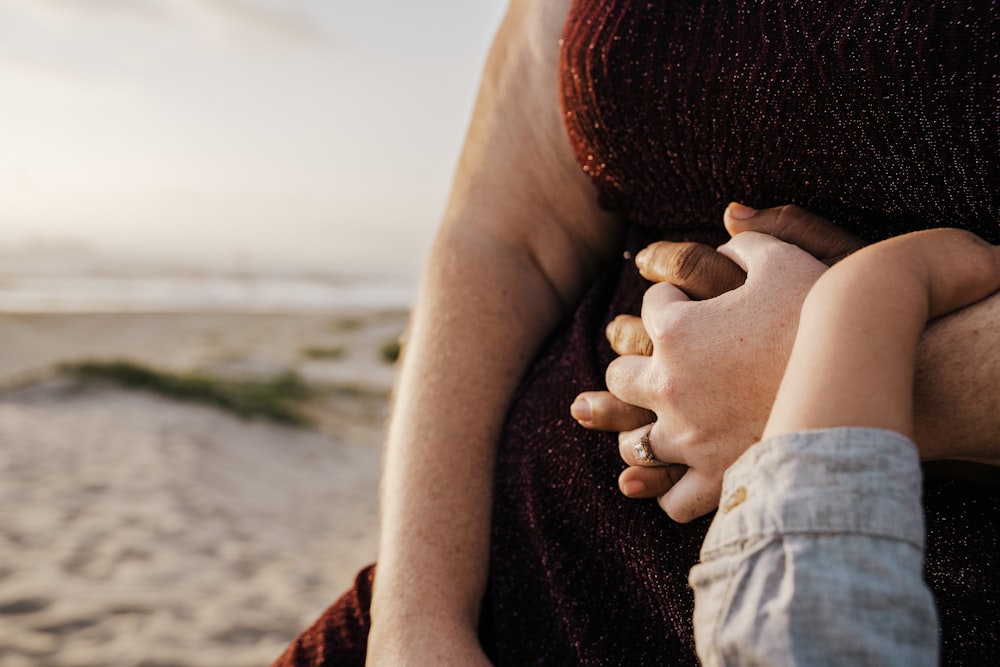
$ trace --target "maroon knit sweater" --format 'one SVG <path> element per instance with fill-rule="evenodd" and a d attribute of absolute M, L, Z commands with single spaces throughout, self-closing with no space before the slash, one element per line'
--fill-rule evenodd
<path fill-rule="evenodd" d="M 659 238 L 723 242 L 722 211 L 734 199 L 760 208 L 793 202 L 826 216 L 870 241 L 921 228 L 956 225 L 1000 243 L 1000 4 L 999 0 L 702 0 L 577 0 L 568 19 L 561 48 L 562 93 L 568 134 L 583 169 L 592 177 L 603 206 L 620 212 L 629 225 L 626 246 L 632 252 Z M 568 406 L 578 392 L 600 386 L 612 354 L 603 337 L 604 325 L 618 312 L 636 312 L 646 285 L 629 262 L 622 261 L 597 280 L 571 319 L 555 333 L 530 370 L 516 398 L 499 451 L 489 592 L 483 606 L 482 641 L 495 665 L 693 665 L 692 598 L 686 580 L 710 519 L 676 525 L 651 501 L 625 500 L 615 486 L 622 465 L 614 436 L 582 430 L 568 415 Z M 929 477 L 924 484 L 928 534 L 927 576 L 939 606 L 944 664 L 995 664 L 1000 645 L 1000 494 L 996 488 Z M 371 572 L 365 571 L 355 588 L 291 646 L 278 665 L 362 665 Z"/>

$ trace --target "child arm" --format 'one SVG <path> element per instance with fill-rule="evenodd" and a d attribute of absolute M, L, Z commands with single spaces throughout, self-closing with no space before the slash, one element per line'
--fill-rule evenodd
<path fill-rule="evenodd" d="M 887 429 L 912 437 L 913 368 L 919 337 L 927 321 L 965 307 L 1000 289 L 1000 250 L 970 233 L 953 229 L 936 229 L 904 235 L 864 248 L 827 271 L 810 292 L 804 304 L 793 350 L 763 436 L 837 426 L 862 426 Z"/>

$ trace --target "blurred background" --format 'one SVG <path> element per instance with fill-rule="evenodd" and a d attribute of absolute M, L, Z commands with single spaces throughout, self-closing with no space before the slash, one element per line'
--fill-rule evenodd
<path fill-rule="evenodd" d="M 381 448 L 398 358 L 421 264 L 444 206 L 488 48 L 506 3 L 493 0 L 0 0 L 0 666 L 5 667 L 245 667 L 268 664 L 377 557 L 378 495 Z"/>
<path fill-rule="evenodd" d="M 397 289 L 383 289 L 385 299 L 406 300 L 443 206 L 472 105 L 483 60 L 506 4 L 501 0 L 427 0 L 420 2 L 385 0 L 0 0 L 0 272 L 0 309 L 109 307 L 118 288 L 122 307 L 153 298 L 164 308 L 193 298 L 190 283 L 179 281 L 171 304 L 165 269 L 201 272 L 202 276 L 274 273 L 394 278 Z M 109 272 L 146 271 L 147 284 L 109 284 Z M 285 283 L 289 307 L 314 307 L 320 296 L 297 294 Z M 211 291 L 219 307 L 240 296 L 218 279 Z M 96 264 L 105 274 L 95 285 L 82 280 Z M 149 285 L 150 272 L 161 280 Z"/>

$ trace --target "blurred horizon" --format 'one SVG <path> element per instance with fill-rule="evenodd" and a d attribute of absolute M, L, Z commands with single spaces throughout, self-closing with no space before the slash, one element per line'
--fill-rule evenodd
<path fill-rule="evenodd" d="M 310 2 L 306 0 L 0 0 L 0 255 L 0 269 L 65 261 L 183 267 L 221 272 L 276 271 L 331 274 L 388 275 L 414 279 L 443 208 L 472 107 L 482 65 L 506 3 L 445 0 L 411 3 L 389 0 Z"/>

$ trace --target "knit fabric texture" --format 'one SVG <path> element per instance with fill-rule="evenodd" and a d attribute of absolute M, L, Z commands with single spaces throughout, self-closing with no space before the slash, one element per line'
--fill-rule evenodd
<path fill-rule="evenodd" d="M 963 226 L 993 242 L 1000 241 L 1000 13 L 998 2 L 766 0 L 674 1 L 578 0 L 569 15 L 561 46 L 561 82 L 566 128 L 582 169 L 591 176 L 604 207 L 619 212 L 628 226 L 626 248 L 631 254 L 659 238 L 723 243 L 722 212 L 730 200 L 760 208 L 795 202 L 872 241 L 925 227 Z M 638 313 L 646 284 L 625 259 L 593 287 L 571 321 L 540 356 L 515 403 L 500 450 L 493 535 L 492 581 L 484 634 L 496 665 L 694 665 L 688 578 L 709 520 L 678 526 L 654 502 L 623 499 L 615 484 L 622 467 L 615 435 L 588 432 L 570 420 L 566 409 L 578 392 L 603 386 L 604 370 L 613 357 L 603 335 L 605 325 L 620 312 Z M 929 478 L 925 490 L 928 532 L 927 574 L 940 610 L 945 664 L 985 664 L 1000 650 L 1000 570 L 994 562 L 1000 540 L 997 488 Z"/>
<path fill-rule="evenodd" d="M 966 228 L 997 244 L 1000 236 L 1000 1 L 836 0 L 576 0 L 568 18 L 560 47 L 561 89 L 567 132 L 582 169 L 592 178 L 603 206 L 619 213 L 627 227 L 625 248 L 630 254 L 659 239 L 723 243 L 722 212 L 730 200 L 761 208 L 795 202 L 873 241 L 921 228 L 952 226 Z M 607 269 L 538 356 L 515 398 L 498 454 L 489 588 L 482 612 L 482 643 L 496 666 L 696 665 L 691 626 L 692 596 L 686 581 L 711 518 L 684 525 L 673 523 L 653 501 L 628 500 L 618 492 L 616 480 L 622 468 L 615 435 L 584 430 L 569 417 L 568 407 L 578 392 L 603 386 L 604 370 L 614 356 L 604 338 L 604 327 L 617 313 L 638 313 L 645 284 L 632 263 L 624 259 Z M 944 664 L 993 664 L 1000 649 L 1000 569 L 993 563 L 1000 550 L 1000 496 L 996 487 L 928 477 L 924 494 L 927 528 L 926 575 L 939 607 Z M 361 664 L 352 648 L 363 644 L 366 590 L 350 593 L 291 647 L 282 665 Z M 323 654 L 294 648 L 323 646 Z"/>

